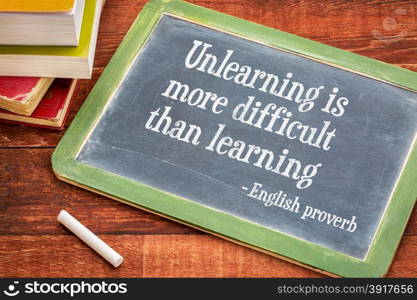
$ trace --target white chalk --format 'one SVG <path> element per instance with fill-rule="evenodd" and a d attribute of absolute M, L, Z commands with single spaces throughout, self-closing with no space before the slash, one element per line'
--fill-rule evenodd
<path fill-rule="evenodd" d="M 123 257 L 114 250 L 82 224 L 65 210 L 61 210 L 58 216 L 58 221 L 75 234 L 79 238 L 92 248 L 111 264 L 115 267 L 117 267 L 123 262 Z"/>

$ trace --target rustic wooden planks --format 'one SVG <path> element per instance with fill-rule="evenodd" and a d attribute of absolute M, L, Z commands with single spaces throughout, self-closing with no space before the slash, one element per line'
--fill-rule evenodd
<path fill-rule="evenodd" d="M 0 236 L 0 264 L 3 276 L 18 277 L 165 277 L 324 277 L 318 273 L 253 250 L 237 245 L 209 235 L 100 235 L 100 237 L 124 255 L 125 260 L 119 268 L 115 269 L 103 260 L 89 248 L 72 235 L 44 235 Z M 417 266 L 414 257 L 417 250 L 417 237 L 413 236 L 404 238 L 388 276 L 393 277 L 417 277 Z M 71 256 L 71 262 L 67 261 Z"/>
<path fill-rule="evenodd" d="M 21 126 L 0 124 L 0 276 L 28 277 L 33 276 L 51 277 L 55 276 L 152 277 L 200 276 L 219 277 L 225 276 L 242 277 L 315 277 L 320 274 L 208 235 L 191 228 L 174 223 L 64 183 L 55 178 L 50 168 L 50 155 L 64 133 Z M 191 2 L 233 15 L 387 62 L 416 71 L 417 8 L 415 1 L 382 2 L 376 1 L 355 1 L 343 3 L 334 1 L 303 1 L 195 0 Z M 133 21 L 145 2 L 141 0 L 107 0 L 100 29 L 93 77 L 91 81 L 81 80 L 67 123 L 71 121 Z M 56 214 L 64 207 L 123 254 L 126 260 L 119 269 L 114 269 L 85 246 L 56 222 Z M 417 277 L 417 263 L 414 258 L 417 250 L 417 212 L 415 209 L 388 276 L 393 277 Z M 397 35 L 404 29 L 407 35 L 397 42 L 389 44 L 374 37 L 373 29 L 387 35 Z M 383 23 L 386 18 L 393 18 L 397 23 L 396 28 L 385 30 Z M 75 259 L 70 264 L 66 258 L 69 252 Z M 396 14 L 398 8 L 404 9 L 405 14 Z"/>

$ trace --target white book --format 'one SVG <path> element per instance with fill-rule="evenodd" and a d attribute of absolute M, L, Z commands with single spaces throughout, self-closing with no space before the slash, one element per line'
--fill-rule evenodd
<path fill-rule="evenodd" d="M 85 0 L 66 1 L 67 6 L 63 6 L 62 8 L 50 6 L 49 9 L 42 10 L 42 6 L 36 9 L 35 5 L 24 5 L 13 7 L 12 5 L 3 7 L 0 6 L 0 45 L 34 45 L 57 46 L 77 46 L 79 42 L 85 2 Z"/>
<path fill-rule="evenodd" d="M 91 78 L 93 64 L 100 18 L 102 7 L 105 0 L 85 0 L 85 5 L 80 36 L 80 41 L 78 46 L 50 46 L 28 45 L 0 45 L 0 76 L 16 76 L 39 77 L 69 78 L 86 79 Z"/>

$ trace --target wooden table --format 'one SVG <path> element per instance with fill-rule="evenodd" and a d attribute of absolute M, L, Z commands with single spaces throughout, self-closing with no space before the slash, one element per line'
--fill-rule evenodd
<path fill-rule="evenodd" d="M 323 276 L 318 273 L 197 231 L 59 181 L 52 172 L 50 160 L 52 152 L 64 133 L 21 126 L 0 124 L 0 276 L 31 277 L 206 277 L 316 277 Z M 239 17 L 413 70 L 417 72 L 417 1 L 338 1 L 316 0 L 312 1 L 244 0 L 192 0 L 197 4 Z M 141 0 L 107 0 L 102 16 L 92 80 L 81 80 L 68 122 L 70 123 L 86 97 L 145 2 Z M 59 211 L 64 207 L 125 257 L 124 263 L 116 270 L 55 221 Z M 417 277 L 417 213 L 415 209 L 388 275 L 392 277 Z"/>

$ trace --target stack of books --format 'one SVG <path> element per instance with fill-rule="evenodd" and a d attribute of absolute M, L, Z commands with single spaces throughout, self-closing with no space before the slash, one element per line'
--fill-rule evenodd
<path fill-rule="evenodd" d="M 105 0 L 56 0 L 52 1 L 38 0 L 0 0 L 0 120 L 56 129 L 63 129 L 69 106 L 74 95 L 77 79 L 91 79 L 99 23 L 102 7 Z"/>

